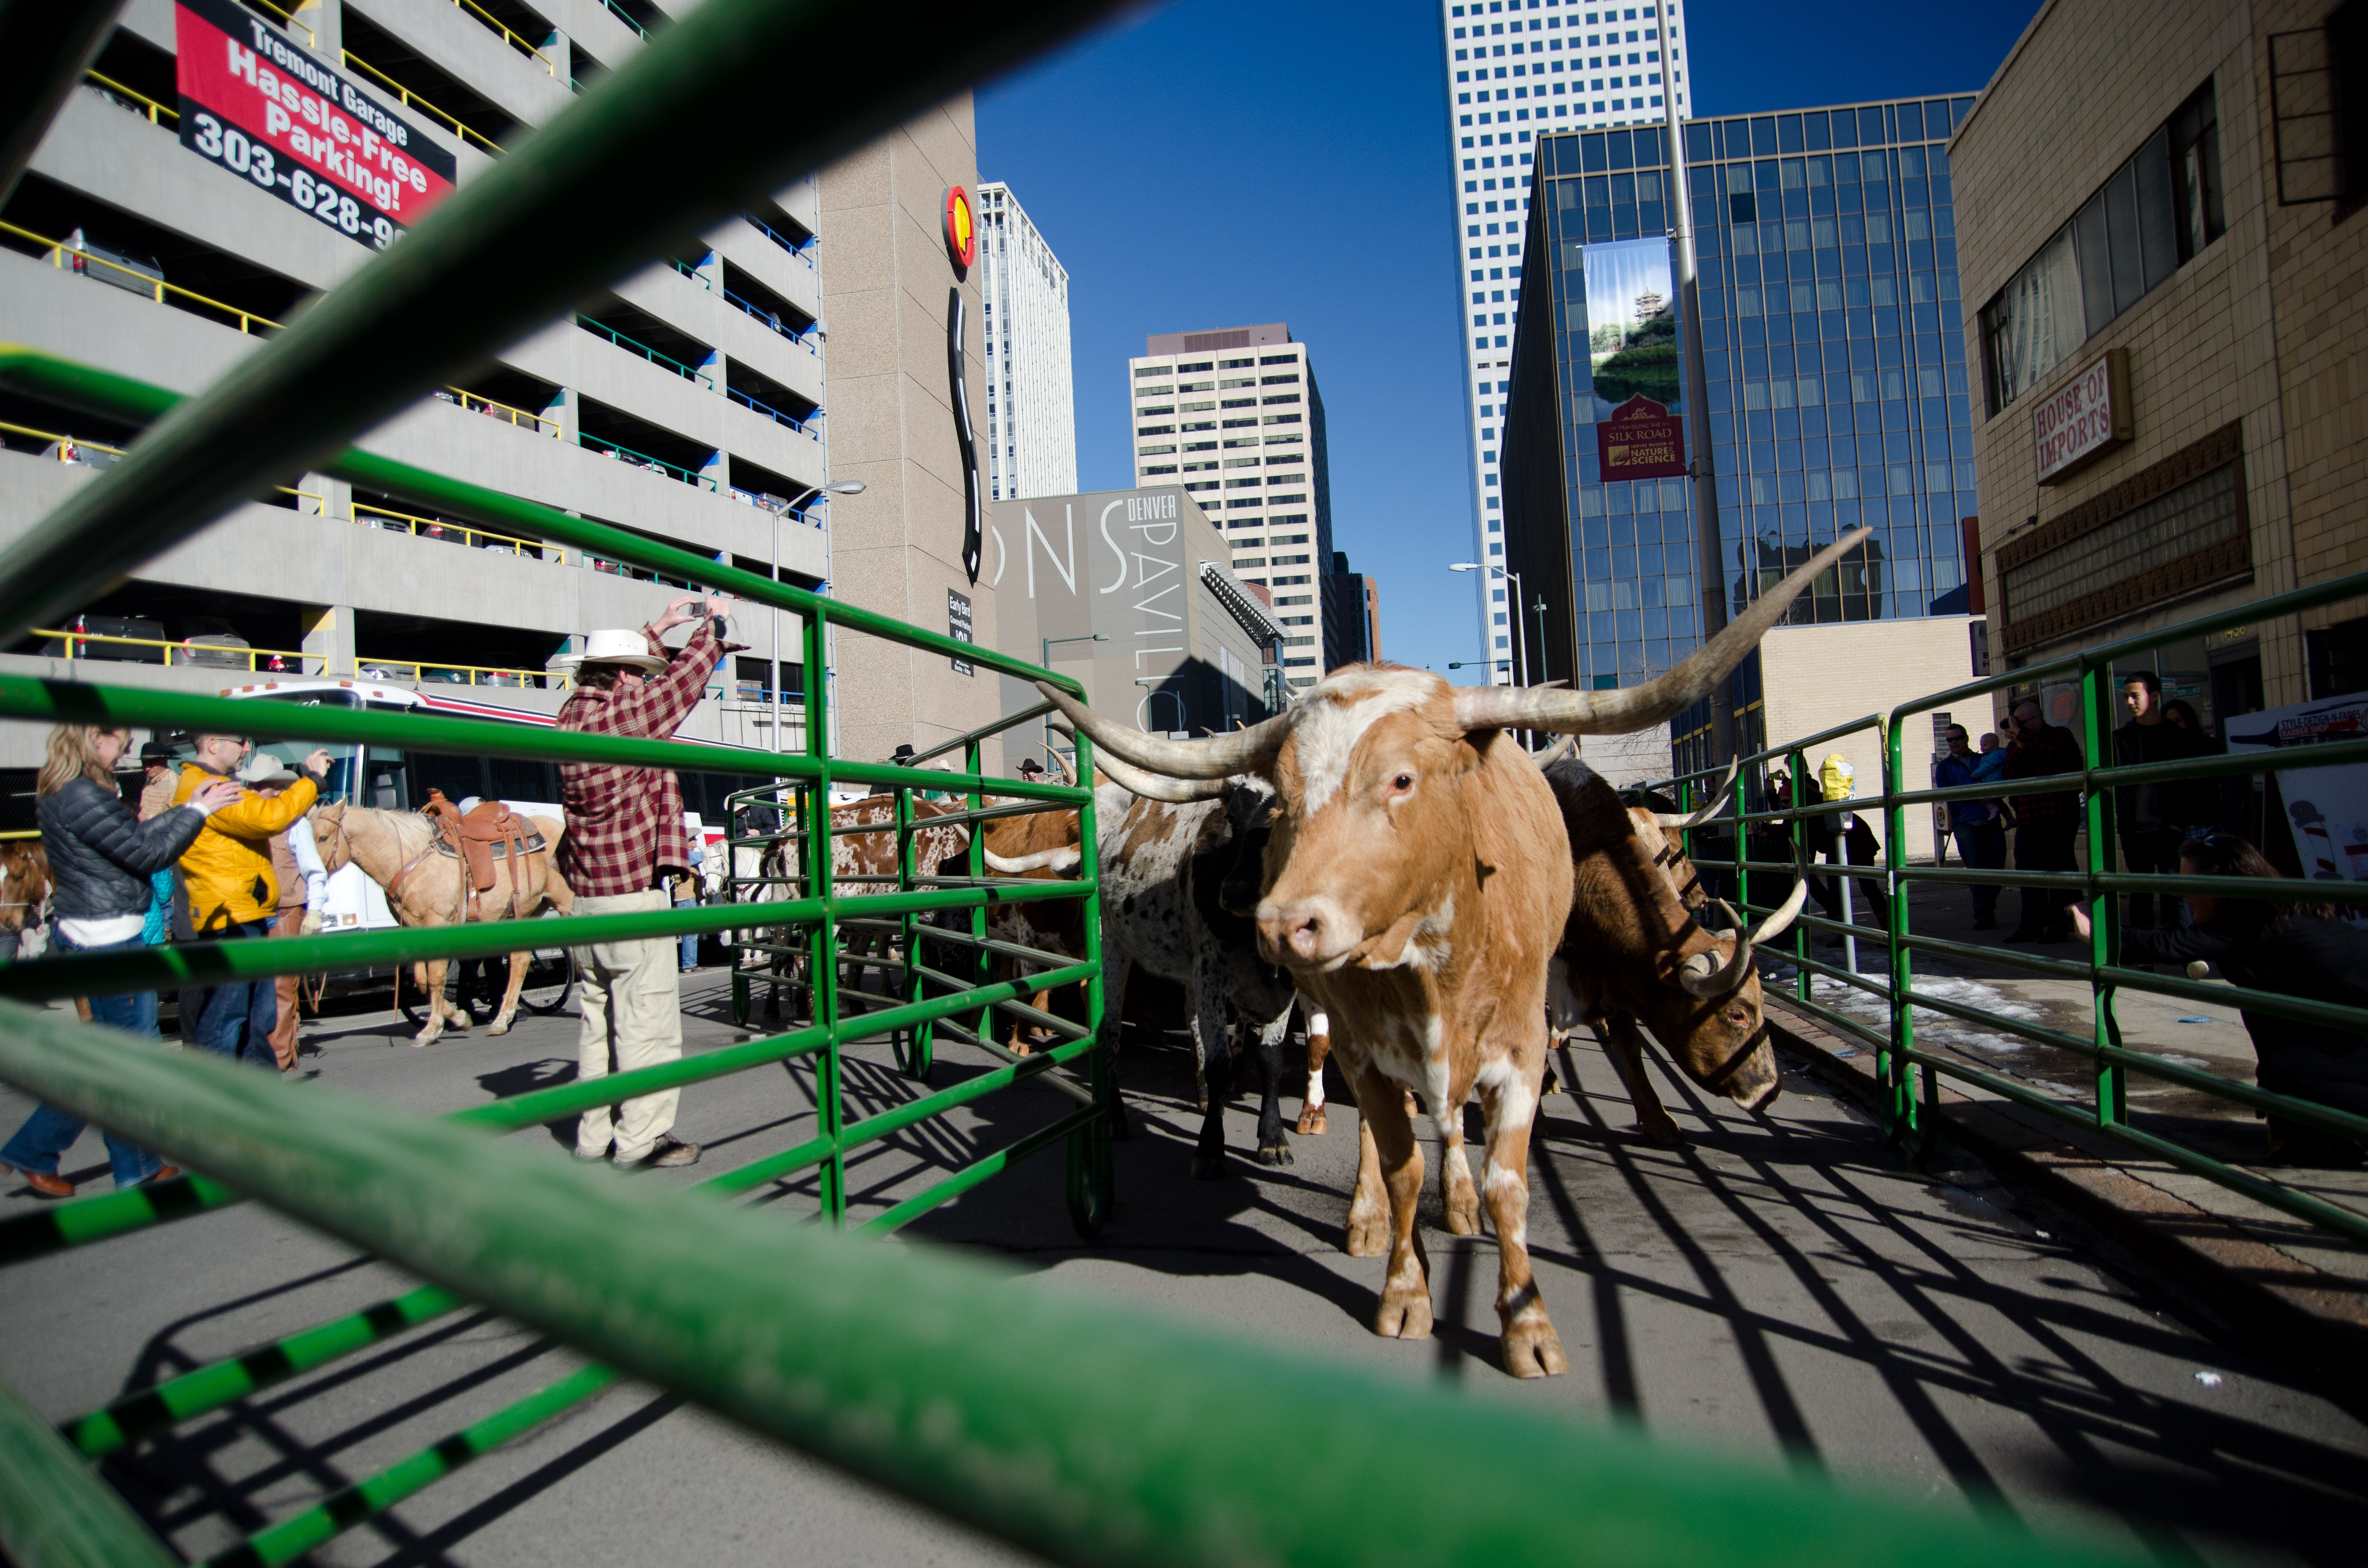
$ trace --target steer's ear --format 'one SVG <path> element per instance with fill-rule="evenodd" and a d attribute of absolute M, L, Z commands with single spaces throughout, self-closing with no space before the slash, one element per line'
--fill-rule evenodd
<path fill-rule="evenodd" d="M 1499 729 L 1491 727 L 1466 731 L 1456 744 L 1455 757 L 1459 774 L 1469 774 L 1480 766 L 1489 749 L 1503 732 Z"/>

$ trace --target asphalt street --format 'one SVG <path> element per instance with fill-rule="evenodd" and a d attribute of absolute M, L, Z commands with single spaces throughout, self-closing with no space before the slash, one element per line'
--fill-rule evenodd
<path fill-rule="evenodd" d="M 2356 1562 L 2368 1470 L 2368 1426 L 2267 1346 L 2248 1346 L 2103 1239 L 1959 1154 L 1920 1170 L 1901 1161 L 1860 1112 L 1799 1073 L 1770 1110 L 1748 1115 L 1659 1071 L 1662 1096 L 1690 1137 L 1678 1150 L 1644 1143 L 1615 1074 L 1591 1046 L 1564 1051 L 1532 1150 L 1531 1256 L 1573 1369 L 1566 1377 L 1518 1384 L 1496 1369 L 1495 1245 L 1439 1230 L 1435 1145 L 1425 1210 L 1439 1331 L 1429 1342 L 1380 1341 L 1367 1331 L 1382 1265 L 1338 1250 L 1356 1147 L 1354 1106 L 1336 1096 L 1326 1136 L 1296 1138 L 1293 1166 L 1256 1166 L 1253 1095 L 1229 1114 L 1230 1174 L 1212 1182 L 1185 1176 L 1199 1118 L 1181 1035 L 1133 1044 L 1121 1067 L 1137 1135 L 1118 1146 L 1119 1208 L 1098 1243 L 1081 1244 L 1066 1220 L 1057 1148 L 924 1219 L 906 1234 L 996 1254 L 1094 1297 L 1148 1304 L 1400 1378 L 1449 1380 L 1477 1396 L 1633 1424 L 1672 1443 L 1741 1452 L 1929 1502 L 1937 1531 L 1979 1509 L 2052 1528 L 2098 1529 L 2178 1561 Z M 595 1397 L 314 1553 L 333 1563 L 973 1563 L 1014 1560 L 1003 1548 L 650 1390 L 626 1383 Z M 66 1253 L 0 1273 L 0 1375 L 60 1420 L 185 1369 L 399 1293 L 410 1281 L 253 1204 Z M 508 1322 L 462 1312 L 183 1426 L 105 1465 L 105 1472 L 184 1554 L 199 1558 L 566 1375 L 577 1358 Z M 393 1014 L 356 1014 L 308 1023 L 304 1079 L 433 1114 L 572 1076 L 575 1018 L 529 1019 L 502 1040 L 477 1029 L 419 1051 Z M 804 1140 L 814 1126 L 811 1072 L 773 1066 L 685 1091 L 679 1132 L 708 1146 L 700 1167 L 623 1178 L 685 1185 Z M 1030 1085 L 877 1144 L 850 1169 L 859 1218 L 1069 1108 L 1051 1089 Z M 847 1074 L 854 1117 L 912 1096 L 882 1048 L 860 1047 Z M 686 981 L 691 1051 L 746 1038 L 727 1020 L 722 976 Z M 810 1180 L 752 1194 L 791 1224 L 815 1209 Z M 103 1192 L 106 1161 L 95 1132 L 68 1154 L 67 1174 Z M 944 1049 L 934 1085 L 982 1069 L 978 1052 Z M 566 1159 L 569 1129 L 518 1133 Z M 35 1200 L 0 1181 L 0 1218 Z M 29 1107 L 0 1090 L 0 1121 L 12 1127 Z M 1238 1441 L 1258 1442 L 1258 1412 L 1243 1411 Z M 981 1335 L 1026 1335 L 1027 1324 L 981 1323 Z M 587 1269 L 632 1269 L 620 1256 L 584 1259 Z M 1276 1455 L 1282 1474 L 1322 1456 Z"/>

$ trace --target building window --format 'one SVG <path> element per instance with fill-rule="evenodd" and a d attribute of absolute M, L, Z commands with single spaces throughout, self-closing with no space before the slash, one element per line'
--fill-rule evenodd
<path fill-rule="evenodd" d="M 1987 408 L 1993 415 L 2008 406 L 2218 237 L 2225 229 L 2214 95 L 2208 80 L 2105 184 L 1980 312 Z"/>

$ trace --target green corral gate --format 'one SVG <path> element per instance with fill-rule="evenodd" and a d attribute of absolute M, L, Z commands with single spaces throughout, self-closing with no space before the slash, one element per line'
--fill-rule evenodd
<path fill-rule="evenodd" d="M 198 1174 L 0 1224 L 0 1263 L 12 1264 L 256 1199 L 418 1277 L 411 1292 L 151 1387 L 54 1427 L 0 1388 L 0 1548 L 22 1568 L 169 1562 L 169 1552 L 99 1478 L 92 1463 L 268 1386 L 477 1302 L 592 1357 L 579 1372 L 261 1530 L 215 1562 L 287 1562 L 625 1375 L 644 1379 L 997 1537 L 1064 1562 L 1231 1567 L 1247 1563 L 2009 1564 L 2100 1560 L 2011 1529 L 1839 1492 L 1823 1483 L 1341 1369 L 1018 1281 L 982 1263 L 842 1233 L 850 1148 L 1030 1079 L 1062 1085 L 1075 1106 L 867 1222 L 883 1232 L 1057 1143 L 1073 1219 L 1091 1235 L 1110 1207 L 1110 1077 L 1100 1040 L 1100 961 L 989 945 L 979 912 L 992 900 L 1079 899 L 1095 931 L 1095 819 L 1087 790 L 980 775 L 980 734 L 962 738 L 963 772 L 925 775 L 828 755 L 828 637 L 870 636 L 1077 691 L 1066 677 L 614 529 L 345 446 L 461 370 L 742 206 L 1048 45 L 1109 7 L 1073 0 L 986 11 L 797 0 L 706 0 L 194 400 L 20 347 L 0 348 L 0 387 L 144 430 L 130 452 L 0 556 L 0 636 L 13 639 L 85 607 L 113 580 L 292 473 L 323 471 L 508 537 L 552 541 L 804 618 L 806 750 L 735 756 L 789 822 L 780 896 L 761 904 L 59 957 L 0 973 L 0 1080 L 127 1136 Z M 543 1088 L 437 1120 L 109 1034 L 28 1004 L 73 995 L 687 933 L 741 932 L 749 963 L 794 952 L 814 988 L 810 1025 L 595 1084 Z M 504 1136 L 630 1094 L 803 1059 L 815 1076 L 823 1126 L 810 1142 L 678 1192 L 592 1170 Z M 0 716 L 24 722 L 173 727 L 504 757 L 702 768 L 715 755 L 696 746 L 92 685 L 0 677 Z M 912 863 L 909 801 L 916 784 L 953 793 L 973 822 L 1019 803 L 1079 812 L 1084 865 L 1074 881 L 1008 881 L 941 870 Z M 0 8 L 0 199 L 112 21 L 112 7 L 65 1 Z M 896 886 L 840 888 L 830 875 L 833 785 L 890 792 L 899 803 Z M 866 1120 L 847 1120 L 839 1062 L 851 1042 L 899 1036 L 914 1097 Z M 1063 1042 L 935 1092 L 926 1084 L 938 1041 L 989 1051 L 995 1012 L 1055 1028 Z M 839 981 L 843 932 L 885 921 L 903 943 L 894 996 L 860 995 Z M 820 1171 L 821 1224 L 724 1200 L 809 1169 Z M 1027 999 L 1075 982 L 1087 987 L 1085 1023 L 1064 1025 Z"/>

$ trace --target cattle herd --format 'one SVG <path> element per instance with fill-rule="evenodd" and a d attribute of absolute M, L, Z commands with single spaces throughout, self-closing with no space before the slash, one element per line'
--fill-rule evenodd
<path fill-rule="evenodd" d="M 1137 966 L 1186 985 L 1206 1108 L 1191 1174 L 1215 1176 L 1224 1161 L 1222 1112 L 1231 1073 L 1228 1007 L 1255 1037 L 1265 1067 L 1258 1157 L 1271 1164 L 1290 1158 L 1277 1103 L 1281 1051 L 1294 1002 L 1307 1016 L 1312 1057 L 1327 1045 L 1359 1108 L 1360 1154 L 1346 1229 L 1349 1254 L 1386 1256 L 1374 1332 L 1418 1339 L 1432 1327 L 1428 1266 L 1415 1219 L 1425 1164 L 1409 1116 L 1416 1096 L 1442 1132 L 1444 1210 L 1451 1233 L 1476 1234 L 1484 1204 L 1498 1238 L 1502 1364 L 1516 1377 L 1562 1373 L 1568 1363 L 1531 1275 L 1526 1245 L 1528 1144 L 1554 1030 L 1589 1025 L 1625 1079 L 1648 1138 L 1679 1138 L 1642 1070 L 1641 1025 L 1703 1086 L 1756 1108 L 1778 1092 L 1752 950 L 1795 918 L 1807 883 L 1798 876 L 1783 906 L 1749 930 L 1731 908 L 1715 934 L 1675 832 L 1687 820 L 1628 806 L 1577 757 L 1533 757 L 1515 735 L 1631 733 L 1668 720 L 1708 695 L 1805 590 L 1866 537 L 1862 529 L 1836 541 L 1766 594 L 1676 669 L 1645 685 L 1614 691 L 1452 687 L 1433 673 L 1385 665 L 1347 665 L 1258 725 L 1199 740 L 1166 740 L 1111 721 L 1048 685 L 1039 687 L 1095 745 L 1107 1032 L 1115 1045 L 1128 967 Z M 1485 1122 L 1485 1169 L 1476 1190 L 1461 1146 L 1462 1107 L 1476 1092 Z"/>
<path fill-rule="evenodd" d="M 1305 1018 L 1310 1067 L 1299 1131 L 1324 1131 L 1323 1070 L 1327 1051 L 1356 1099 L 1361 1147 L 1345 1238 L 1349 1255 L 1386 1256 L 1374 1332 L 1419 1339 L 1432 1328 L 1428 1264 L 1415 1219 L 1426 1165 L 1410 1120 L 1419 1099 L 1441 1134 L 1443 1211 L 1450 1233 L 1477 1235 L 1484 1206 L 1498 1239 L 1502 1364 L 1515 1377 L 1559 1374 L 1568 1363 L 1531 1275 L 1526 1245 L 1528 1144 L 1554 1035 L 1588 1026 L 1628 1086 L 1645 1136 L 1669 1144 L 1681 1137 L 1643 1071 L 1642 1029 L 1696 1083 L 1753 1108 L 1779 1091 L 1751 950 L 1795 919 L 1808 883 L 1797 875 L 1785 903 L 1751 929 L 1728 905 L 1716 932 L 1677 834 L 1697 819 L 1629 806 L 1565 745 L 1533 755 L 1515 736 L 1633 732 L 1667 721 L 1706 696 L 1809 585 L 1866 536 L 1861 529 L 1818 552 L 1674 670 L 1645 685 L 1611 691 L 1452 687 L 1434 673 L 1376 664 L 1343 666 L 1259 725 L 1195 741 L 1153 737 L 1043 686 L 1040 688 L 1094 744 L 1106 1044 L 1117 1046 L 1130 972 L 1138 970 L 1184 987 L 1204 1105 L 1190 1175 L 1220 1176 L 1237 1020 L 1263 1065 L 1256 1158 L 1272 1165 L 1292 1158 L 1280 1108 L 1283 1050 L 1294 1008 Z M 1076 811 L 1047 810 L 983 819 L 982 863 L 996 877 L 1074 876 L 1083 853 Z M 834 881 L 893 888 L 898 877 L 894 795 L 834 807 Z M 989 935 L 1039 951 L 1085 953 L 1081 900 L 997 904 Z M 915 863 L 944 875 L 966 869 L 973 828 L 916 795 Z M 0 846 L 0 932 L 37 897 L 29 846 Z M 757 898 L 793 897 L 800 881 L 777 846 L 734 877 Z M 849 922 L 843 950 L 857 968 L 885 960 L 893 924 Z M 1462 1146 L 1463 1108 L 1476 1092 L 1485 1123 L 1485 1169 L 1476 1189 Z M 768 1010 L 805 981 L 791 944 L 781 945 Z"/>

